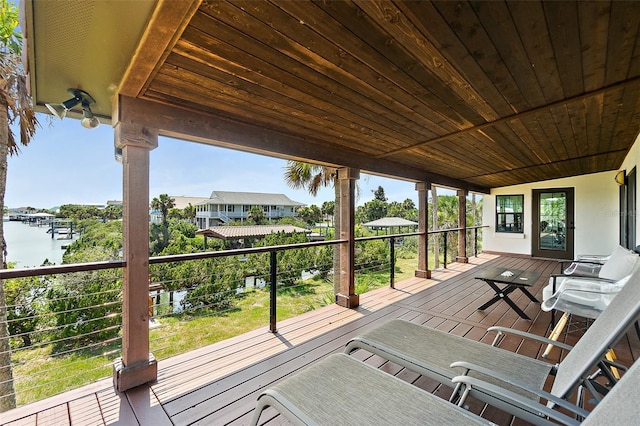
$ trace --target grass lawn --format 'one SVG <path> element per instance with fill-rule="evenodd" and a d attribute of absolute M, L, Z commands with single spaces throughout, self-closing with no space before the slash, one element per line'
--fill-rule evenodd
<path fill-rule="evenodd" d="M 159 318 L 161 326 L 150 331 L 150 350 L 157 359 L 164 359 L 196 349 L 265 326 L 269 325 L 269 292 L 265 290 L 252 290 L 239 295 L 230 308 L 222 312 L 204 312 L 196 314 L 176 314 Z M 112 361 L 120 355 L 120 338 L 115 342 L 61 356 L 51 357 L 52 345 L 26 351 L 16 351 L 13 356 L 15 384 L 19 405 L 27 404 L 112 375 Z M 314 278 L 305 281 L 299 286 L 279 289 L 277 303 L 277 317 L 279 321 L 313 310 L 333 302 L 333 285 L 330 281 Z M 356 274 L 356 292 L 360 294 L 389 284 L 389 271 L 385 271 Z M 395 279 L 400 281 L 413 277 L 417 262 L 415 258 L 397 260 Z"/>

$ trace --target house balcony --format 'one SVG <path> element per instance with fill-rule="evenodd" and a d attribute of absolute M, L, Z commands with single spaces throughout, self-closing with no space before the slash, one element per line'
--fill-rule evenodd
<path fill-rule="evenodd" d="M 400 318 L 490 344 L 494 336 L 487 328 L 494 325 L 511 327 L 542 335 L 549 334 L 550 315 L 522 294 L 514 293 L 513 299 L 532 320 L 528 321 L 521 318 L 505 303 L 500 302 L 483 311 L 476 309 L 493 296 L 491 288 L 474 278 L 480 270 L 490 266 L 497 266 L 536 271 L 541 274 L 530 290 L 539 299 L 549 274 L 558 272 L 558 262 L 527 257 L 482 253 L 471 257 L 468 263 L 454 263 L 433 271 L 430 279 L 412 278 L 395 283 L 394 287 L 381 288 L 361 295 L 359 307 L 350 309 L 333 304 L 278 322 L 277 333 L 273 333 L 265 326 L 223 341 L 159 361 L 157 381 L 119 393 L 114 392 L 112 379 L 103 379 L 86 386 L 0 414 L 0 423 L 6 425 L 75 424 L 177 425 L 198 424 L 217 424 L 242 425 L 248 423 L 260 392 L 281 379 L 333 353 L 342 351 L 348 339 L 393 318 Z M 444 398 L 448 398 L 451 389 L 375 356 L 357 351 L 353 356 Z M 629 365 L 640 355 L 640 344 L 635 333 L 628 333 L 614 349 L 620 364 Z M 520 337 L 510 336 L 501 343 L 501 347 L 524 355 L 541 359 L 546 346 L 523 341 Z M 471 400 L 468 409 L 500 425 L 510 425 L 514 420 L 509 414 Z M 287 423 L 274 411 L 265 411 L 261 419 L 268 424 Z M 555 347 L 544 360 L 556 364 L 566 353 Z M 572 345 L 580 336 L 579 331 L 561 335 L 560 340 Z"/>
<path fill-rule="evenodd" d="M 522 297 L 515 300 L 534 321 L 523 320 L 501 302 L 480 313 L 476 308 L 491 298 L 491 290 L 474 278 L 477 269 L 490 264 L 538 270 L 542 275 L 532 288 L 538 297 L 546 275 L 557 270 L 554 262 L 534 259 L 537 237 L 549 238 L 544 207 L 554 208 L 560 199 L 575 217 L 562 218 L 563 232 L 554 226 L 554 239 L 567 243 L 565 252 L 552 254 L 559 259 L 582 253 L 610 252 L 615 245 L 636 246 L 638 234 L 636 220 L 639 108 L 640 56 L 634 43 L 620 42 L 638 39 L 640 2 L 253 2 L 245 7 L 234 2 L 183 1 L 71 2 L 22 1 L 26 67 L 35 110 L 46 113 L 66 96 L 70 82 L 91 93 L 96 103 L 68 113 L 78 119 L 88 111 L 113 125 L 116 158 L 123 166 L 123 252 L 122 279 L 122 347 L 123 369 L 117 373 L 116 394 L 109 380 L 99 381 L 88 387 L 3 414 L 0 423 L 243 424 L 247 421 L 260 389 L 342 347 L 347 338 L 390 318 L 400 317 L 488 342 L 487 327 L 496 324 L 520 327 L 542 335 L 548 332 L 549 317 Z M 337 304 L 277 323 L 278 334 L 267 333 L 267 327 L 177 356 L 159 356 L 151 341 L 148 321 L 150 152 L 166 137 L 307 162 L 332 169 L 330 184 L 336 189 L 336 231 L 340 269 L 335 288 Z M 354 283 L 356 182 L 361 172 L 400 179 L 416 184 L 420 236 L 416 278 L 397 283 L 396 287 L 358 295 Z M 488 194 L 483 207 L 485 226 L 495 225 L 497 197 L 517 197 L 523 232 L 486 231 L 485 250 L 526 256 L 468 256 L 461 238 L 455 265 L 431 272 L 427 260 L 427 194 L 434 185 L 457 190 L 459 227 L 466 228 L 465 197 L 470 193 Z M 366 360 L 444 396 L 447 390 L 373 358 Z M 639 351 L 632 335 L 617 352 L 622 363 L 631 363 Z M 542 350 L 514 339 L 503 342 L 508 348 L 533 356 Z M 471 407 L 501 425 L 512 421 L 489 408 Z M 69 37 L 65 28 L 83 28 L 83 37 Z M 212 174 L 222 159 L 211 158 Z M 568 41 L 566 34 L 588 34 Z M 169 340 L 161 348 L 168 354 L 172 346 Z M 69 62 L 68 52 L 78 52 Z"/>

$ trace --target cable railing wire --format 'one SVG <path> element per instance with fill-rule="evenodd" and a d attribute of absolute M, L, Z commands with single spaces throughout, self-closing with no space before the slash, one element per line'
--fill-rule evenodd
<path fill-rule="evenodd" d="M 150 317 L 163 322 L 171 318 L 182 321 L 195 317 L 208 319 L 233 313 L 243 298 L 255 295 L 267 300 L 274 289 L 277 295 L 283 292 L 296 293 L 306 286 L 309 278 L 316 277 L 326 282 L 326 287 L 332 290 L 331 277 L 333 270 L 333 259 L 293 269 L 287 266 L 285 252 L 292 250 L 308 250 L 299 254 L 310 259 L 318 247 L 346 243 L 345 239 L 319 242 L 189 254 L 149 258 L 150 270 Z M 28 364 L 84 354 L 82 360 L 72 360 L 67 363 L 72 369 L 88 359 L 98 361 L 119 353 L 122 343 L 120 335 L 122 318 L 122 274 L 119 270 L 126 264 L 121 260 L 75 265 L 57 265 L 26 270 L 0 270 L 0 279 L 17 279 L 21 277 L 41 277 L 42 287 L 62 289 L 58 295 L 51 293 L 44 297 L 45 290 L 39 289 L 42 302 L 60 307 L 58 311 L 37 310 L 31 315 L 30 299 L 6 307 L 14 311 L 28 313 L 23 317 L 10 318 L 6 324 L 12 326 L 35 319 L 41 322 L 36 329 L 16 332 L 9 337 L 17 342 L 30 336 L 34 343 L 27 346 L 13 346 L 12 354 L 27 353 L 52 346 L 55 350 L 33 358 L 19 356 L 12 367 L 20 369 L 22 377 L 16 377 L 16 382 L 42 379 L 37 388 L 49 387 L 46 376 L 60 368 L 55 366 L 36 372 L 28 372 Z M 367 275 L 387 272 L 392 276 L 398 251 L 390 258 L 395 248 L 402 248 L 404 239 L 416 247 L 418 233 L 356 238 L 356 281 L 368 280 Z M 228 277 L 203 271 L 198 262 L 206 261 L 205 265 L 215 271 L 217 264 L 224 257 L 234 257 L 233 262 L 268 262 L 256 268 L 253 274 L 225 281 Z M 172 338 L 181 333 L 179 329 L 173 332 L 163 329 L 162 323 L 150 339 L 154 351 L 173 355 Z M 188 276 L 172 276 L 171 267 L 189 262 L 187 270 L 195 273 Z M 100 362 L 83 369 L 79 376 L 105 369 L 110 363 Z M 268 271 L 269 253 L 275 253 L 276 264 L 280 269 L 274 274 Z M 102 298 L 111 299 L 83 306 L 73 305 L 80 297 L 89 300 Z M 82 377 L 51 379 L 52 384 L 70 381 L 83 382 Z M 193 290 L 210 284 L 213 291 L 199 294 Z M 102 291 L 95 291 L 95 287 L 110 287 Z M 106 309 L 108 314 L 92 315 Z M 117 322 L 103 327 L 105 321 L 112 321 Z M 17 394 L 26 389 L 18 386 Z M 360 255 L 369 260 L 358 261 Z M 264 324 L 271 321 L 266 316 Z M 436 231 L 451 232 L 456 230 Z"/>

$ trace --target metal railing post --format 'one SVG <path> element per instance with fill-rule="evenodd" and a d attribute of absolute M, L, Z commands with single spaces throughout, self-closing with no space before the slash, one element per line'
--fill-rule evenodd
<path fill-rule="evenodd" d="M 477 257 L 478 255 L 478 228 L 475 228 L 474 231 L 474 256 Z"/>
<path fill-rule="evenodd" d="M 395 237 L 391 236 L 389 240 L 390 244 L 390 288 L 395 288 Z"/>
<path fill-rule="evenodd" d="M 270 332 L 275 333 L 277 332 L 276 320 L 276 301 L 277 293 L 276 289 L 277 285 L 277 251 L 271 251 L 270 254 Z"/>
<path fill-rule="evenodd" d="M 444 256 L 443 262 L 445 270 L 447 267 L 447 260 L 448 236 L 448 232 L 445 231 L 443 234 L 443 240 L 444 250 L 443 248 Z"/>

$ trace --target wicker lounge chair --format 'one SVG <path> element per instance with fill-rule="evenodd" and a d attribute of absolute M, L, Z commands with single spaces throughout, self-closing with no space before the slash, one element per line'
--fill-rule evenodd
<path fill-rule="evenodd" d="M 454 377 L 465 373 L 461 368 L 469 370 L 469 376 L 498 386 L 535 401 L 541 396 L 547 398 L 548 394 L 541 391 L 549 375 L 556 374 L 551 390 L 551 396 L 562 399 L 567 397 L 580 385 L 586 387 L 597 401 L 601 398 L 601 394 L 607 391 L 591 376 L 598 365 L 612 384 L 616 381 L 604 356 L 640 314 L 640 272 L 635 272 L 618 295 L 595 321 L 573 348 L 529 333 L 497 327 L 489 328 L 503 333 L 507 331 L 526 337 L 533 338 L 545 344 L 552 343 L 563 348 L 571 350 L 561 363 L 554 365 L 507 351 L 496 347 L 401 320 L 393 320 L 351 340 L 346 346 L 345 352 L 350 353 L 357 349 L 363 349 L 445 384 L 454 386 L 461 381 L 452 382 Z M 519 400 L 511 400 L 493 395 L 492 391 L 473 387 L 470 392 L 472 396 L 534 423 L 539 420 L 539 416 Z"/>

